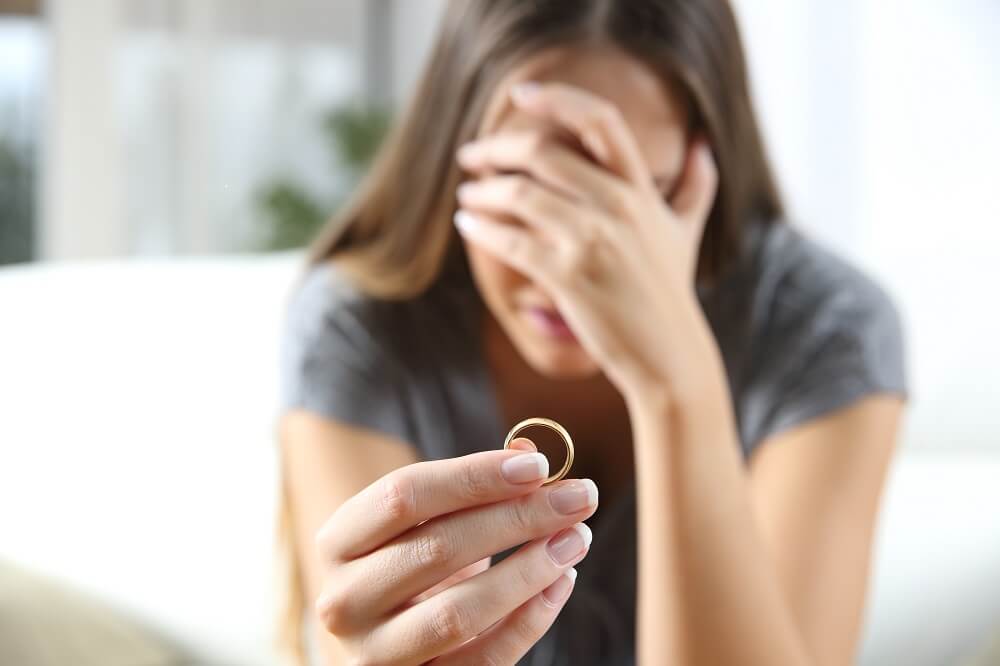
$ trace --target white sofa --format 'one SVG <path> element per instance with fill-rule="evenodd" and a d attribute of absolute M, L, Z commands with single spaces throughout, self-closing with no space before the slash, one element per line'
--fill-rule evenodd
<path fill-rule="evenodd" d="M 152 625 L 197 653 L 204 663 L 272 666 L 278 662 L 270 644 L 274 602 L 271 561 L 277 467 L 274 439 L 278 337 L 283 301 L 298 272 L 300 257 L 295 253 L 260 256 L 33 265 L 0 271 L 0 556 L 84 589 Z M 904 451 L 893 468 L 883 510 L 861 663 L 867 666 L 952 664 L 971 651 L 1000 620 L 1000 452 L 962 453 Z"/>

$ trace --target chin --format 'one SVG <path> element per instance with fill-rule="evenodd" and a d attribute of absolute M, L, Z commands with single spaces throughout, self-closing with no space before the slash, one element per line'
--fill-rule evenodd
<path fill-rule="evenodd" d="M 576 363 L 559 361 L 550 362 L 542 366 L 536 366 L 536 370 L 540 373 L 551 379 L 564 380 L 582 380 L 596 377 L 600 372 L 600 368 L 588 360 L 580 363 Z"/>
<path fill-rule="evenodd" d="M 576 341 L 556 341 L 540 339 L 538 334 L 521 330 L 517 338 L 517 346 L 522 356 L 535 371 L 548 378 L 572 380 L 590 378 L 600 373 L 600 368 L 583 348 Z"/>

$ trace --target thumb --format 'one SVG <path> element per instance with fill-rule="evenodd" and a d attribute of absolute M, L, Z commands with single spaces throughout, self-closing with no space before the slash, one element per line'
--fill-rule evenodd
<path fill-rule="evenodd" d="M 530 439 L 523 437 L 518 437 L 511 442 L 508 448 L 529 451 L 537 451 L 538 449 Z"/>
<path fill-rule="evenodd" d="M 686 158 L 686 162 L 681 181 L 671 203 L 674 212 L 689 225 L 700 227 L 705 223 L 713 205 L 717 189 L 718 173 L 707 138 L 699 135 L 692 140 Z"/>

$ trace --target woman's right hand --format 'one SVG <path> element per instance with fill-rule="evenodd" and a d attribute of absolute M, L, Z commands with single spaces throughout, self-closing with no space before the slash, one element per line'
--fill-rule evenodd
<path fill-rule="evenodd" d="M 419 462 L 392 471 L 344 502 L 319 531 L 316 539 L 324 569 L 324 587 L 315 608 L 325 628 L 336 636 L 352 664 L 416 665 L 431 662 L 439 666 L 463 664 L 515 664 L 549 628 L 572 590 L 576 565 L 588 552 L 592 533 L 582 521 L 595 513 L 598 489 L 590 479 L 566 479 L 541 487 L 549 472 L 547 461 L 527 439 L 518 438 L 515 449 L 486 451 L 449 459 Z M 521 548 L 490 568 L 491 555 L 523 543 Z"/>

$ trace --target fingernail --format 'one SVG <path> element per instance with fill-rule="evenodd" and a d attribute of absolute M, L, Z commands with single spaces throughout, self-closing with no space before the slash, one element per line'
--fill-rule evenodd
<path fill-rule="evenodd" d="M 504 460 L 501 465 L 501 474 L 509 483 L 524 483 L 538 480 L 547 477 L 549 468 L 547 459 L 542 453 L 534 452 L 518 455 Z"/>
<path fill-rule="evenodd" d="M 570 568 L 565 572 L 553 583 L 543 591 L 543 599 L 551 606 L 556 606 L 564 601 L 569 595 L 574 585 L 577 575 L 575 568 Z"/>
<path fill-rule="evenodd" d="M 531 440 L 525 437 L 519 437 L 512 440 L 509 448 L 514 449 L 537 451 L 537 448 Z"/>
<path fill-rule="evenodd" d="M 551 538 L 547 544 L 547 550 L 550 556 L 557 565 L 562 566 L 570 563 L 588 548 L 592 540 L 592 533 L 589 527 L 583 523 L 578 523 L 571 528 L 557 534 Z"/>
<path fill-rule="evenodd" d="M 598 492 L 596 484 L 591 479 L 580 479 L 560 486 L 549 493 L 549 501 L 554 510 L 562 514 L 571 514 L 597 504 L 598 498 Z"/>
<path fill-rule="evenodd" d="M 537 92 L 540 90 L 540 86 L 537 82 L 529 81 L 516 84 L 512 88 L 511 93 L 516 101 L 525 102 L 529 101 L 536 96 Z"/>
<path fill-rule="evenodd" d="M 473 232 L 477 229 L 478 220 L 466 211 L 459 209 L 454 216 L 454 222 L 459 229 L 464 232 Z"/>
<path fill-rule="evenodd" d="M 467 162 L 475 159 L 479 150 L 477 143 L 467 143 L 462 145 L 457 152 L 457 157 L 460 162 Z"/>

